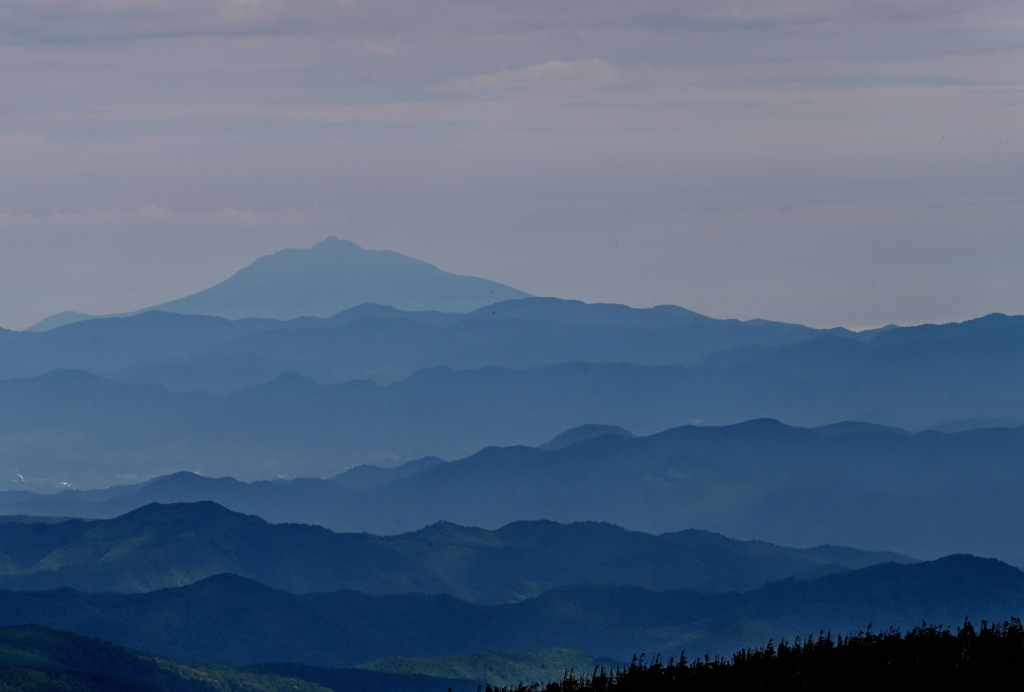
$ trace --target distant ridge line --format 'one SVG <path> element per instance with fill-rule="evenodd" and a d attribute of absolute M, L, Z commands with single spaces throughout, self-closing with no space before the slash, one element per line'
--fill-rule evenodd
<path fill-rule="evenodd" d="M 251 317 L 290 319 L 307 316 L 328 317 L 365 303 L 376 303 L 404 310 L 433 310 L 464 313 L 499 301 L 528 297 L 524 291 L 486 279 L 449 273 L 423 261 L 390 250 L 367 250 L 350 241 L 331 236 L 309 248 L 288 248 L 259 258 L 226 279 L 202 291 L 127 314 L 158 310 L 184 314 L 207 315 L 236 319 Z M 38 322 L 26 331 L 44 331 L 94 317 L 83 313 L 63 312 Z"/>

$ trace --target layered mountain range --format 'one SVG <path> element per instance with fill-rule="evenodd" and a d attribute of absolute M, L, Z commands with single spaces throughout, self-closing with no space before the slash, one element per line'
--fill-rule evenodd
<path fill-rule="evenodd" d="M 274 661 L 333 667 L 363 665 L 388 656 L 440 656 L 486 650 L 508 651 L 568 647 L 621 661 L 636 650 L 671 652 L 685 648 L 722 654 L 770 638 L 803 636 L 819 628 L 854 631 L 870 622 L 882 628 L 967 617 L 992 620 L 1024 605 L 1024 573 L 996 561 L 960 556 L 919 563 L 905 557 L 824 546 L 804 551 L 692 531 L 655 536 L 592 523 L 518 522 L 493 532 L 445 523 L 389 539 L 362 534 L 338 534 L 308 525 L 275 525 L 207 503 L 147 506 L 111 520 L 7 518 L 0 528 L 0 626 L 29 622 L 67 629 L 190 661 L 212 659 L 238 664 Z"/>
<path fill-rule="evenodd" d="M 842 424 L 813 429 L 790 427 L 771 420 L 756 420 L 728 427 L 684 426 L 648 436 L 634 437 L 619 431 L 587 437 L 570 445 L 493 447 L 452 462 L 429 456 L 394 468 L 360 466 L 331 478 L 242 482 L 230 477 L 214 478 L 181 472 L 133 485 L 50 494 L 10 491 L 0 494 L 0 509 L 6 513 L 110 518 L 153 502 L 215 501 L 236 511 L 259 515 L 270 521 L 312 523 L 338 530 L 389 534 L 413 531 L 440 521 L 494 529 L 519 520 L 604 521 L 635 530 L 659 533 L 700 527 L 730 536 L 806 547 L 830 543 L 932 558 L 956 552 L 993 556 L 1024 567 L 1024 552 L 1017 527 L 1024 525 L 1024 511 L 1019 500 L 1024 490 L 1024 428 L 991 428 L 952 433 L 932 431 L 916 434 L 864 424 Z"/>
<path fill-rule="evenodd" d="M 25 332 L 0 331 L 0 583 L 0 626 L 30 622 L 108 639 L 187 662 L 140 665 L 118 649 L 108 653 L 148 681 L 206 660 L 252 665 L 338 689 L 431 689 L 429 679 L 322 668 L 364 666 L 391 674 L 427 671 L 453 690 L 583 663 L 628 660 L 633 653 L 717 653 L 822 631 L 1012 618 L 1024 610 L 1024 537 L 1024 394 L 1024 318 L 995 314 L 960 323 L 853 332 L 758 320 L 715 319 L 678 306 L 639 308 L 538 297 L 481 278 L 454 276 L 415 259 L 331 238 L 307 250 L 286 250 L 261 259 L 216 286 L 135 314 L 100 318 L 60 314 Z M 73 642 L 48 630 L 11 631 L 17 642 Z M 260 677 L 251 689 L 277 689 L 277 682 Z M 215 675 L 198 666 L 189 679 Z"/>
<path fill-rule="evenodd" d="M 327 317 L 230 319 L 160 312 L 84 321 L 41 332 L 5 332 L 0 343 L 0 482 L 48 491 L 65 484 L 80 488 L 131 482 L 186 469 L 244 479 L 333 475 L 358 464 L 394 465 L 429 455 L 455 460 L 489 445 L 537 445 L 570 428 L 591 424 L 616 425 L 643 436 L 685 424 L 726 425 L 763 417 L 805 427 L 860 420 L 914 431 L 930 427 L 947 431 L 996 426 L 1011 427 L 1024 423 L 1024 373 L 1018 357 L 1024 347 L 1024 318 L 994 314 L 964 323 L 888 329 L 857 333 L 762 321 L 719 320 L 671 306 L 643 309 L 542 298 L 501 301 L 469 312 L 410 311 L 368 303 Z M 336 240 L 287 257 L 301 284 L 303 260 L 321 270 L 340 243 L 347 258 L 353 249 Z M 253 284 L 283 282 L 274 257 L 265 282 L 263 260 L 242 272 Z"/>
<path fill-rule="evenodd" d="M 70 587 L 90 591 L 140 592 L 180 586 L 223 573 L 237 574 L 272 587 L 296 593 L 350 589 L 373 595 L 411 593 L 450 594 L 472 602 L 499 603 L 520 601 L 554 588 L 584 584 L 633 585 L 653 590 L 687 589 L 701 591 L 750 590 L 779 579 L 814 577 L 887 562 L 914 563 L 906 556 L 824 546 L 808 549 L 793 549 L 756 541 L 739 541 L 697 530 L 653 535 L 595 522 L 563 524 L 547 521 L 518 521 L 494 531 L 439 522 L 412 533 L 390 536 L 334 532 L 309 524 L 271 524 L 257 517 L 235 513 L 209 501 L 195 503 L 151 504 L 109 520 L 92 520 L 4 517 L 0 524 L 0 588 L 38 590 Z"/>
<path fill-rule="evenodd" d="M 0 626 L 32 622 L 65 629 L 188 661 L 213 660 L 237 664 L 284 662 L 331 667 L 362 665 L 384 657 L 431 657 L 485 651 L 517 651 L 567 647 L 622 661 L 639 652 L 709 651 L 720 655 L 773 638 L 814 635 L 822 629 L 857 632 L 868 626 L 908 628 L 921 622 L 962 622 L 965 616 L 999 622 L 1008 610 L 1024 608 L 1024 573 L 998 562 L 965 556 L 955 556 L 916 565 L 885 564 L 804 581 L 783 581 L 745 592 L 651 591 L 631 586 L 585 585 L 553 589 L 537 597 L 503 605 L 474 604 L 445 595 L 410 594 L 373 596 L 349 590 L 292 595 L 231 574 L 212 577 L 187 586 L 135 594 L 88 593 L 67 589 L 28 592 L 0 591 Z"/>

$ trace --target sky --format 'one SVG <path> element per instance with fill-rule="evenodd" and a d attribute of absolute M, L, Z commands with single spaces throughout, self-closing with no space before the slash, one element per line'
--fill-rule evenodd
<path fill-rule="evenodd" d="M 1024 314 L 1024 5 L 1018 0 L 563 0 L 2 0 L 0 18 L 0 325 L 19 330 L 61 310 L 106 314 L 138 309 L 206 289 L 264 254 L 338 235 L 368 248 L 403 252 L 451 272 L 481 276 L 539 295 L 644 306 L 674 303 L 714 317 L 759 318 L 850 328 L 963 320 L 993 312 Z"/>

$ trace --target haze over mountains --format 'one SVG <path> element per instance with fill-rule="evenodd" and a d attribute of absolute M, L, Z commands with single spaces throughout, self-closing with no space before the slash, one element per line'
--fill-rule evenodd
<path fill-rule="evenodd" d="M 690 423 L 725 425 L 765 417 L 804 427 L 859 420 L 911 430 L 1020 425 L 1024 418 L 1024 371 L 1018 354 L 1024 351 L 1024 318 L 993 315 L 964 324 L 892 329 L 869 335 L 824 334 L 797 326 L 698 319 L 683 311 L 643 310 L 528 299 L 469 313 L 405 313 L 362 307 L 330 319 L 282 323 L 149 313 L 133 317 L 91 320 L 41 333 L 12 333 L 0 343 L 0 370 L 10 379 L 0 380 L 0 484 L 50 490 L 65 482 L 80 488 L 138 481 L 184 469 L 251 480 L 281 476 L 331 476 L 358 464 L 394 465 L 427 455 L 456 460 L 489 445 L 541 445 L 565 430 L 587 424 L 617 425 L 641 436 Z M 535 306 L 542 314 L 562 314 L 561 322 L 524 318 Z M 501 317 L 509 305 L 516 317 Z"/>
<path fill-rule="evenodd" d="M 1024 510 L 1019 500 L 1024 490 L 1024 428 L 995 428 L 952 433 L 927 432 L 914 435 L 875 426 L 843 425 L 812 429 L 788 427 L 769 419 L 724 427 L 684 426 L 646 437 L 600 436 L 556 448 L 492 447 L 453 463 L 430 457 L 391 469 L 357 467 L 332 479 L 244 482 L 179 473 L 138 485 L 44 495 L 15 491 L 0 494 L 0 508 L 6 513 L 110 518 L 153 502 L 188 502 L 209 499 L 236 511 L 259 515 L 270 521 L 314 523 L 337 530 L 389 534 L 413 531 L 439 521 L 496 529 L 517 520 L 604 521 L 635 530 L 659 533 L 698 527 L 730 536 L 804 547 L 830 543 L 932 558 L 959 551 L 993 557 L 1024 567 L 1019 527 L 1024 525 Z"/>
<path fill-rule="evenodd" d="M 139 312 L 155 310 L 174 313 L 217 316 L 233 319 L 252 317 L 288 319 L 304 316 L 326 317 L 365 303 L 378 303 L 405 310 L 433 310 L 464 312 L 502 300 L 526 297 L 526 293 L 492 281 L 446 273 L 429 264 L 395 252 L 363 249 L 351 241 L 331 237 L 308 249 L 285 249 L 257 260 L 221 283 L 192 295 L 150 307 Z M 44 330 L 90 317 L 73 313 L 61 313 L 37 324 L 31 330 Z"/>
<path fill-rule="evenodd" d="M 0 331 L 0 513 L 0 601 L 1 625 L 15 618 L 143 646 L 168 657 L 330 666 L 371 665 L 379 657 L 431 657 L 571 647 L 565 661 L 694 647 L 720 653 L 775 637 L 868 625 L 1011 617 L 1024 610 L 1024 575 L 1005 563 L 950 553 L 968 553 L 1024 566 L 1024 317 L 993 314 L 962 323 L 853 332 L 758 320 L 714 319 L 677 306 L 643 308 L 536 297 L 478 278 L 452 276 L 417 260 L 331 238 L 308 249 L 276 252 L 205 291 L 136 314 L 95 319 L 59 315 L 27 332 Z"/>
<path fill-rule="evenodd" d="M 716 320 L 670 306 L 642 310 L 613 305 L 588 305 L 577 301 L 531 298 L 497 303 L 469 313 L 405 312 L 381 305 L 362 305 L 326 319 L 304 318 L 285 322 L 255 319 L 229 321 L 217 318 L 150 312 L 131 317 L 87 321 L 41 333 L 14 333 L 0 344 L 4 350 L 0 376 L 28 377 L 59 368 L 83 369 L 119 379 L 160 383 L 174 389 L 226 391 L 265 382 L 288 371 L 328 383 L 358 378 L 387 382 L 409 376 L 418 369 L 441 366 L 465 369 L 492 365 L 520 368 L 576 361 L 623 362 L 653 365 L 690 364 L 709 354 L 749 345 L 772 346 L 793 343 L 818 333 L 805 327 L 777 323 Z"/>
<path fill-rule="evenodd" d="M 296 498 L 295 487 L 278 483 L 264 507 L 249 494 L 153 494 L 167 483 L 121 493 L 121 501 L 104 511 L 85 499 L 79 510 L 57 498 L 25 500 L 22 511 L 111 516 L 151 501 L 211 499 L 276 520 L 309 521 L 339 529 L 395 533 L 443 520 L 495 529 L 516 519 L 602 520 L 656 533 L 695 527 L 797 545 L 831 541 L 934 557 L 950 550 L 970 550 L 1024 564 L 1014 533 L 991 530 L 1001 516 L 1016 516 L 1013 493 L 1024 484 L 1011 459 L 1021 451 L 1020 430 L 995 430 L 940 436 L 852 426 L 809 431 L 766 424 L 735 426 L 762 417 L 806 428 L 860 420 L 911 431 L 934 425 L 951 432 L 1024 423 L 1024 318 L 994 314 L 968 322 L 857 333 L 762 321 L 719 320 L 674 306 L 640 309 L 547 298 L 521 298 L 463 312 L 409 310 L 367 303 L 327 317 L 229 319 L 155 311 L 127 317 L 88 320 L 42 332 L 4 333 L 0 343 L 0 434 L 0 478 L 7 489 L 43 491 L 137 483 L 186 470 L 247 481 L 308 476 L 337 479 L 315 490 L 335 503 Z M 417 261 L 330 239 L 307 250 L 283 251 L 258 261 L 204 296 L 235 295 L 261 302 L 257 289 L 287 286 L 293 306 L 330 283 L 335 299 L 360 300 L 368 281 L 396 302 L 424 297 L 423 275 L 458 288 L 467 303 L 484 299 L 477 282 L 459 283 Z M 542 446 L 566 431 L 597 424 L 641 437 L 572 445 L 574 433 L 542 450 L 478 450 L 494 446 Z M 798 515 L 826 506 L 877 508 L 857 521 L 800 522 Z M 361 464 L 400 467 L 395 476 L 361 469 L 358 474 L 337 475 Z M 973 488 L 957 513 L 942 509 L 965 487 Z M 322 302 L 295 309 L 309 314 Z M 696 423 L 727 428 L 679 427 Z"/>

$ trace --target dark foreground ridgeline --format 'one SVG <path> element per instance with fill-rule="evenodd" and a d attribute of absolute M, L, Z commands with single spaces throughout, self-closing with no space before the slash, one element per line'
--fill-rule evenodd
<path fill-rule="evenodd" d="M 243 669 L 226 665 L 188 664 L 135 652 L 102 641 L 38 626 L 0 628 L 0 689 L 34 690 L 171 690 L 185 692 L 227 689 L 252 692 L 348 690 L 422 692 L 468 692 L 485 689 L 489 692 L 688 692 L 748 689 L 826 690 L 905 689 L 951 690 L 974 689 L 1016 689 L 1024 670 L 1024 628 L 1015 617 L 998 625 L 982 622 L 978 628 L 967 621 L 955 631 L 925 624 L 904 633 L 894 629 L 835 637 L 824 632 L 793 642 L 742 650 L 728 658 L 668 661 L 635 656 L 631 664 L 611 671 L 600 667 L 588 676 L 567 670 L 559 681 L 498 687 L 474 680 L 415 675 L 397 675 L 357 669 L 333 669 L 294 665 L 262 665 Z"/>
<path fill-rule="evenodd" d="M 656 657 L 652 662 L 636 657 L 629 666 L 612 672 L 597 669 L 590 678 L 567 672 L 562 680 L 544 685 L 520 685 L 513 687 L 485 687 L 490 692 L 659 692 L 757 689 L 820 690 L 917 689 L 942 690 L 991 689 L 1018 689 L 1024 674 L 1024 628 L 1016 617 L 1001 624 L 982 623 L 980 629 L 967 622 L 955 632 L 937 626 L 921 625 L 904 634 L 894 629 L 878 633 L 863 631 L 846 637 L 823 633 L 790 643 L 768 643 L 765 647 L 737 652 L 731 659 L 670 660 L 666 664 Z"/>

